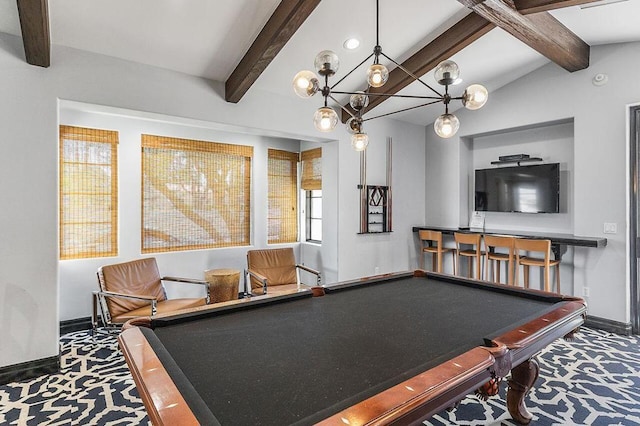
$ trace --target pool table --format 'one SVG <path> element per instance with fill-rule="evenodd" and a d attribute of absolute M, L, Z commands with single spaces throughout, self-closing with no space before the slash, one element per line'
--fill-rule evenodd
<path fill-rule="evenodd" d="M 227 425 L 280 425 L 299 424 L 346 425 L 417 424 L 479 389 L 482 395 L 495 394 L 502 378 L 510 376 L 506 405 L 515 421 L 525 424 L 532 420 L 523 399 L 539 374 L 535 354 L 558 338 L 569 336 L 583 324 L 587 306 L 582 299 L 420 271 L 359 279 L 290 294 L 210 307 L 201 307 L 179 314 L 132 320 L 119 336 L 119 343 L 152 423 L 160 425 L 218 424 Z"/>

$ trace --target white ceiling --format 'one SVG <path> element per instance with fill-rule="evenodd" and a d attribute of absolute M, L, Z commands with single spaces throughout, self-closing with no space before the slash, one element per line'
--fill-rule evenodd
<path fill-rule="evenodd" d="M 104 54 L 219 81 L 227 79 L 278 4 L 278 0 L 93 0 L 49 1 L 51 43 Z M 317 52 L 326 49 L 334 50 L 340 58 L 341 64 L 335 82 L 371 53 L 375 42 L 375 0 L 323 0 L 244 96 L 260 96 L 254 88 L 295 96 L 291 89 L 291 79 L 300 69 L 313 69 L 313 61 Z M 381 0 L 380 5 L 380 43 L 385 53 L 400 63 L 467 14 L 468 10 L 456 0 Z M 460 67 L 463 83 L 452 95 L 459 95 L 469 83 L 481 83 L 490 90 L 494 90 L 547 63 L 547 59 L 500 29 L 495 29 L 453 57 Z M 640 40 L 640 0 L 610 0 L 604 5 L 593 7 L 575 6 L 551 12 L 556 18 L 590 45 Z M 15 0 L 0 0 L 0 32 L 21 35 Z M 397 115 L 396 118 L 423 125 L 430 124 L 443 107 L 439 105 Z M 365 71 L 365 66 L 336 88 L 348 91 L 360 89 Z M 384 103 L 369 114 L 385 113 L 410 104 L 393 100 Z M 360 47 L 354 51 L 347 51 L 341 46 L 346 38 L 356 36 L 362 41 Z M 414 83 L 400 93 L 426 94 L 424 86 Z M 437 86 L 430 73 L 423 78 L 430 85 Z"/>

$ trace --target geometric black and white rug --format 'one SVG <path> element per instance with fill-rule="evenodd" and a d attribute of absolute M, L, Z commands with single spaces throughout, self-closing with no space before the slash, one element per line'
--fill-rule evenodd
<path fill-rule="evenodd" d="M 534 416 L 533 425 L 640 425 L 640 336 L 624 336 L 583 328 L 570 343 L 560 339 L 539 354 L 540 376 L 526 400 L 527 406 Z M 61 372 L 27 381 L 0 386 L 0 425 L 148 425 L 149 421 L 130 374 L 113 336 L 99 335 L 94 342 L 89 331 L 80 331 L 61 336 Z M 431 425 L 515 425 L 506 410 L 506 382 L 503 382 L 499 397 L 493 397 L 485 402 L 472 395 L 465 398 L 455 410 L 442 412 L 425 423 Z"/>
<path fill-rule="evenodd" d="M 582 328 L 572 341 L 558 340 L 539 355 L 540 375 L 533 388 L 525 399 L 527 407 L 534 417 L 531 425 L 640 425 L 640 336 L 622 336 L 598 330 Z M 485 403 L 474 396 L 466 397 L 457 409 L 434 416 L 426 425 L 516 425 L 506 410 L 506 383 L 502 382 L 500 398 L 490 398 Z"/>
<path fill-rule="evenodd" d="M 61 336 L 61 373 L 42 376 L 32 380 L 0 386 L 0 424 L 5 425 L 144 425 L 150 424 L 130 373 L 118 346 L 115 336 L 97 335 L 94 343 L 90 331 L 80 331 Z"/>

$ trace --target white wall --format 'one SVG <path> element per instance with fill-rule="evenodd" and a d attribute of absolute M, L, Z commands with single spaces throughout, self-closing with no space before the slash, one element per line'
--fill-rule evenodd
<path fill-rule="evenodd" d="M 360 154 L 352 150 L 347 133 L 341 136 L 339 160 L 340 183 L 338 248 L 339 252 L 339 280 L 346 280 L 375 274 L 376 270 L 381 273 L 409 270 L 417 266 L 417 256 L 412 227 L 423 222 L 424 214 L 424 154 L 425 150 L 424 135 L 424 128 L 393 120 L 379 120 L 366 123 L 366 131 L 370 137 L 367 152 L 367 185 L 384 185 L 386 181 L 386 169 L 387 137 L 392 137 L 392 196 L 393 232 L 380 234 L 359 234 L 359 208 Z"/>
<path fill-rule="evenodd" d="M 52 46 L 52 65 L 46 69 L 30 66 L 24 60 L 21 38 L 0 33 L 0 127 L 3 131 L 0 176 L 5 204 L 0 217 L 0 338 L 0 367 L 58 355 L 58 321 L 85 311 L 88 316 L 91 292 L 95 285 L 95 265 L 79 266 L 71 262 L 58 262 L 57 214 L 58 100 L 98 105 L 160 115 L 190 122 L 196 129 L 181 128 L 180 134 L 201 135 L 207 139 L 212 133 L 198 128 L 198 122 L 216 123 L 214 127 L 229 141 L 239 133 L 320 142 L 334 137 L 337 141 L 324 144 L 326 157 L 339 163 L 339 169 L 323 176 L 323 214 L 326 218 L 320 263 L 327 269 L 326 281 L 372 274 L 376 266 L 383 272 L 409 269 L 415 262 L 415 249 L 412 242 L 411 226 L 422 222 L 424 215 L 424 128 L 384 119 L 366 127 L 372 138 L 370 166 L 384 168 L 378 158 L 377 141 L 384 142 L 387 136 L 394 137 L 394 234 L 358 236 L 358 155 L 350 147 L 349 136 L 343 128 L 330 135 L 319 135 L 313 127 L 311 118 L 319 100 L 302 101 L 292 93 L 289 86 L 278 89 L 283 95 L 262 93 L 254 88 L 237 105 L 224 102 L 222 84 L 178 73 L 73 49 Z M 190 276 L 196 271 L 219 265 L 241 268 L 246 248 L 157 255 L 162 272 Z M 139 217 L 139 208 L 134 200 L 135 194 L 123 194 L 122 203 L 136 210 L 131 214 Z M 136 159 L 120 154 L 120 167 L 140 169 Z M 136 257 L 135 244 L 129 241 L 120 258 Z M 121 184 L 139 188 L 139 178 L 132 174 L 133 183 L 121 179 Z M 126 138 L 128 151 L 136 132 L 129 129 Z M 264 234 L 256 225 L 254 239 L 262 241 Z M 127 229 L 132 229 L 136 220 L 125 219 Z M 58 288 L 63 278 L 69 287 Z M 254 206 L 265 205 L 258 200 Z"/>
<path fill-rule="evenodd" d="M 626 323 L 630 321 L 627 272 L 629 267 L 626 250 L 627 234 L 626 185 L 627 171 L 627 106 L 640 101 L 640 80 L 631 76 L 640 66 L 640 42 L 591 47 L 591 64 L 588 69 L 569 74 L 554 64 L 549 64 L 490 94 L 489 102 L 480 111 L 456 111 L 461 122 L 460 135 L 449 140 L 441 140 L 427 130 L 426 195 L 427 202 L 425 220 L 427 224 L 457 226 L 462 215 L 458 201 L 461 193 L 460 174 L 460 139 L 548 123 L 573 120 L 573 160 L 574 164 L 572 233 L 581 236 L 604 236 L 609 240 L 605 249 L 574 248 L 574 294 L 582 296 L 584 287 L 590 288 L 589 315 Z M 598 87 L 590 82 L 596 73 L 606 73 L 609 77 L 608 85 Z M 603 234 L 603 222 L 617 223 L 618 234 Z M 521 229 L 530 229 L 530 223 L 522 219 Z M 438 172 L 442 172 L 441 179 L 435 180 Z M 495 221 L 495 228 L 501 225 Z"/>

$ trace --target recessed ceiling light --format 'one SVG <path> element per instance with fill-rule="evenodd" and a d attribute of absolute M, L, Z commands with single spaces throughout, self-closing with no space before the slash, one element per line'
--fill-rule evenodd
<path fill-rule="evenodd" d="M 344 48 L 348 50 L 353 50 L 360 46 L 360 41 L 356 38 L 348 38 L 343 44 Z"/>

